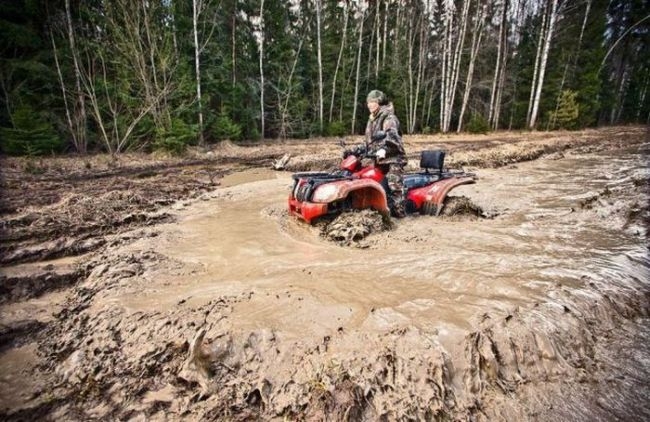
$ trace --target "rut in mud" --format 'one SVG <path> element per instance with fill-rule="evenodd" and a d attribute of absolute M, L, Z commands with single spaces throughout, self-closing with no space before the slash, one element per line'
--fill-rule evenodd
<path fill-rule="evenodd" d="M 459 210 L 471 213 L 462 217 L 409 216 L 387 230 L 371 212 L 355 213 L 361 227 L 339 225 L 340 239 L 323 238 L 321 229 L 289 220 L 284 205 L 291 180 L 287 174 L 266 175 L 248 183 L 206 192 L 198 200 L 155 211 L 172 215 L 174 222 L 111 234 L 107 243 L 75 264 L 75 282 L 63 281 L 61 293 L 30 295 L 13 283 L 11 297 L 2 305 L 1 414 L 6 420 L 49 419 L 264 419 L 401 420 L 410 419 L 539 420 L 650 419 L 648 351 L 650 305 L 647 230 L 649 224 L 648 143 L 638 142 L 631 149 L 609 150 L 607 154 L 564 150 L 562 157 L 479 171 L 479 183 L 455 189 Z M 14 281 L 26 266 L 62 268 L 68 261 L 46 264 L 22 264 L 13 268 Z"/>

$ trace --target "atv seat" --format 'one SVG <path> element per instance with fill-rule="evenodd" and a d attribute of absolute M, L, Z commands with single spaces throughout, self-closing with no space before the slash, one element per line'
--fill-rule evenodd
<path fill-rule="evenodd" d="M 409 174 L 405 175 L 403 180 L 405 188 L 409 190 L 425 186 L 437 181 L 441 178 L 440 174 L 426 173 L 417 173 L 415 174 Z"/>
<path fill-rule="evenodd" d="M 444 163 L 445 155 L 445 151 L 441 150 L 426 150 L 421 152 L 420 168 L 424 169 L 428 175 L 430 169 L 435 173 L 442 174 Z"/>

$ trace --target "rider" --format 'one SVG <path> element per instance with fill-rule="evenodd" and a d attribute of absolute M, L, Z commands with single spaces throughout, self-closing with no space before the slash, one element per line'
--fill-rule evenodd
<path fill-rule="evenodd" d="M 405 152 L 399 128 L 399 121 L 395 115 L 393 105 L 382 91 L 372 89 L 367 96 L 367 106 L 370 114 L 365 133 L 365 141 L 369 152 L 374 153 L 377 158 L 377 165 L 386 176 L 390 192 L 388 199 L 392 215 L 396 217 L 405 217 L 405 196 L 403 179 L 406 162 Z M 382 130 L 386 136 L 380 139 L 377 135 Z"/>

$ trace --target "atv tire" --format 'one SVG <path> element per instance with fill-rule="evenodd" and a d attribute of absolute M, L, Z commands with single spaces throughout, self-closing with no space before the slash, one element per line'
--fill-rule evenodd
<path fill-rule="evenodd" d="M 479 217 L 483 215 L 483 211 L 482 208 L 475 204 L 468 198 L 464 196 L 450 196 L 445 199 L 440 215 L 448 217 L 453 216 L 458 216 L 462 215 Z"/>
<path fill-rule="evenodd" d="M 362 240 L 370 234 L 382 231 L 387 229 L 387 225 L 381 214 L 373 210 L 367 209 L 365 210 L 350 210 L 342 213 L 333 220 L 325 225 L 321 228 L 321 235 L 327 239 L 343 245 L 352 245 Z"/>
<path fill-rule="evenodd" d="M 429 201 L 425 201 L 422 205 L 420 209 L 420 213 L 423 215 L 435 216 L 437 215 L 437 211 L 438 209 L 437 204 L 434 203 Z"/>

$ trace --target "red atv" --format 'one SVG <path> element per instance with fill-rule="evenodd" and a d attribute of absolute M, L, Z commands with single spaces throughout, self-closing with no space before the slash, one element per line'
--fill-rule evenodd
<path fill-rule="evenodd" d="M 367 152 L 367 148 L 362 146 L 345 152 L 339 170 L 330 173 L 324 172 L 303 172 L 293 174 L 293 187 L 288 200 L 290 214 L 294 215 L 309 223 L 322 216 L 339 214 L 346 210 L 371 208 L 386 216 L 390 214 L 386 193 L 390 190 L 385 175 L 377 164 L 374 154 Z M 417 173 L 409 173 L 404 176 L 404 184 L 407 191 L 405 204 L 407 213 L 419 212 L 426 215 L 438 215 L 443 211 L 447 194 L 454 188 L 460 185 L 475 183 L 476 175 L 462 171 L 451 171 L 443 169 L 445 152 L 439 149 L 421 152 L 420 168 L 424 171 Z M 370 159 L 370 165 L 363 165 L 362 159 Z"/>

